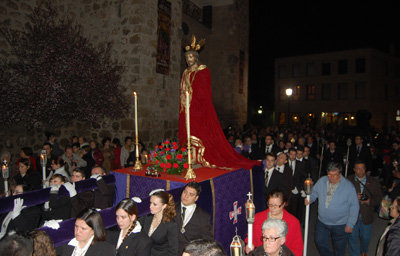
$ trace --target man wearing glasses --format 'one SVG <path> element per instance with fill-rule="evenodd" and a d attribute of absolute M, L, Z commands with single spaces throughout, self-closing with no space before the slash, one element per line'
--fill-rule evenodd
<path fill-rule="evenodd" d="M 345 255 L 348 241 L 358 218 L 359 208 L 359 204 L 357 194 L 353 184 L 342 176 L 342 164 L 333 162 L 328 164 L 327 175 L 320 178 L 313 188 L 310 200 L 305 199 L 305 205 L 315 202 L 318 198 L 318 217 L 315 229 L 315 244 L 321 256 L 328 255 Z M 330 240 L 332 238 L 333 252 L 330 247 Z"/>

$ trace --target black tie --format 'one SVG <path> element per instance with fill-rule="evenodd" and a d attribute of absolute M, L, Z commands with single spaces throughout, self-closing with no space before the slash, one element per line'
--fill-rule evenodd
<path fill-rule="evenodd" d="M 182 207 L 182 221 L 184 221 L 185 217 L 185 215 L 186 207 Z"/>

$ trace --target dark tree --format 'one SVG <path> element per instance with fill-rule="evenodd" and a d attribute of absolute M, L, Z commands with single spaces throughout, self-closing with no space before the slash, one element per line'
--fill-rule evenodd
<path fill-rule="evenodd" d="M 123 66 L 110 58 L 111 44 L 105 42 L 103 47 L 96 47 L 86 38 L 82 35 L 81 27 L 66 17 L 60 17 L 59 12 L 48 2 L 36 7 L 29 16 L 24 30 L 13 29 L 4 24 L 0 29 L 1 35 L 5 37 L 11 48 L 10 56 L 0 64 L 0 83 L 1 87 L 0 116 L 1 124 L 8 126 L 18 124 L 28 127 L 39 125 L 47 127 L 55 127 L 63 125 L 73 120 L 84 121 L 93 121 L 107 117 L 115 119 L 123 116 L 127 108 L 129 99 L 125 96 L 120 85 L 121 76 L 124 71 Z"/>

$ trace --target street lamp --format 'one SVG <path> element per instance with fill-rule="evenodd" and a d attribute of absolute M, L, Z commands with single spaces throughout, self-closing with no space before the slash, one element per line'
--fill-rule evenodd
<path fill-rule="evenodd" d="M 286 94 L 288 98 L 288 104 L 287 119 L 287 123 L 289 127 L 290 124 L 290 99 L 293 93 L 293 90 L 291 88 L 287 88 L 285 91 Z"/>

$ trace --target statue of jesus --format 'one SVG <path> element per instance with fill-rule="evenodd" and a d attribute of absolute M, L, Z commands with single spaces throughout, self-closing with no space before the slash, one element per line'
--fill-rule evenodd
<path fill-rule="evenodd" d="M 222 129 L 212 102 L 212 98 L 210 72 L 206 65 L 199 63 L 199 56 L 198 52 L 204 43 L 204 39 L 197 43 L 194 35 L 190 46 L 186 46 L 185 56 L 187 65 L 187 69 L 183 72 L 180 87 L 179 129 L 178 135 L 181 146 L 185 147 L 187 144 L 186 119 L 185 111 L 186 101 L 186 92 L 187 90 L 190 104 L 190 139 L 191 145 L 195 150 L 195 162 L 205 167 L 229 169 L 237 169 L 241 168 L 250 169 L 255 165 L 259 165 L 259 161 L 250 160 L 241 155 L 236 152 L 226 139 Z"/>

